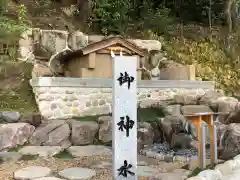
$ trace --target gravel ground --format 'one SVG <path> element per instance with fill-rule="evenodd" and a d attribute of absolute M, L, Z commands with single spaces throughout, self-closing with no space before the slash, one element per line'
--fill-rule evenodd
<path fill-rule="evenodd" d="M 37 165 L 51 168 L 54 173 L 54 174 L 57 178 L 57 172 L 66 168 L 75 167 L 83 167 L 88 168 L 93 164 L 100 160 L 107 160 L 111 161 L 110 157 L 103 157 L 93 156 L 95 157 L 77 158 L 76 158 L 68 160 L 52 158 L 45 159 L 41 158 L 39 158 L 35 160 L 24 161 L 10 162 L 6 162 L 0 165 L 0 179 L 3 180 L 12 180 L 13 178 L 13 174 L 16 170 L 29 166 Z M 182 164 L 177 164 L 161 162 L 158 162 L 153 165 L 150 165 L 150 163 L 148 163 L 150 167 L 152 167 L 156 168 L 161 172 L 170 172 L 175 169 L 179 168 L 184 165 Z M 102 170 L 95 169 L 97 173 L 97 176 L 96 176 L 90 180 L 106 180 L 111 179 L 111 169 L 100 169 Z M 138 179 L 145 180 L 149 179 L 144 177 L 139 177 Z"/>
<path fill-rule="evenodd" d="M 152 147 L 151 147 L 148 149 L 154 152 L 161 153 L 162 153 L 166 155 L 169 155 L 176 156 L 176 155 L 189 157 L 196 156 L 197 156 L 198 152 L 197 153 L 197 149 L 190 149 L 174 150 L 170 149 L 168 144 L 164 143 L 160 144 L 153 144 Z M 208 148 L 206 148 L 206 157 L 209 158 L 210 158 L 210 147 Z"/>

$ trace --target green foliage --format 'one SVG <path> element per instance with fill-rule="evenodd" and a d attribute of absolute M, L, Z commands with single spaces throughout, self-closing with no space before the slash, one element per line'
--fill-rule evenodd
<path fill-rule="evenodd" d="M 26 9 L 24 5 L 21 5 L 17 8 L 19 8 L 18 13 L 18 18 L 17 20 L 11 19 L 7 16 L 5 14 L 7 11 L 7 2 L 3 0 L 1 0 L 0 3 L 1 8 L 0 11 L 0 38 L 3 39 L 8 40 L 9 37 L 11 37 L 10 39 L 14 39 L 12 37 L 19 37 L 19 36 L 22 32 L 28 28 L 25 18 Z"/>
<path fill-rule="evenodd" d="M 74 157 L 69 151 L 65 150 L 61 152 L 57 154 L 56 153 L 53 157 L 55 158 L 62 159 L 73 159 Z"/>
<path fill-rule="evenodd" d="M 171 9 L 171 11 L 174 16 L 178 16 L 180 20 L 184 20 L 186 22 L 199 22 L 208 24 L 209 22 L 209 11 L 211 14 L 211 18 L 213 22 L 218 22 L 223 20 L 224 18 L 224 2 L 221 0 L 195 0 L 197 1 L 187 0 L 182 1 L 178 0 L 176 1 L 170 0 L 166 1 L 162 0 L 157 0 L 156 3 L 158 2 L 163 3 L 163 1 L 166 7 Z"/>
<path fill-rule="evenodd" d="M 138 121 L 141 122 L 152 122 L 156 121 L 156 119 L 160 117 L 164 117 L 163 109 L 161 108 L 139 108 L 137 109 L 137 113 Z"/>
<path fill-rule="evenodd" d="M 31 80 L 32 64 L 23 62 L 13 62 L 8 60 L 8 61 L 0 63 L 0 80 L 1 84 L 0 89 L 0 111 L 9 110 L 15 110 L 23 112 L 26 112 L 31 111 L 29 112 L 37 111 L 37 107 L 33 92 L 32 93 L 32 88 L 29 83 L 30 78 Z"/>
<path fill-rule="evenodd" d="M 8 152 L 17 152 L 24 146 L 19 146 L 21 145 L 8 149 Z"/>
<path fill-rule="evenodd" d="M 3 14 L 6 10 L 7 4 L 7 0 L 0 0 L 0 15 L 4 15 Z"/>
<path fill-rule="evenodd" d="M 92 0 L 92 19 L 91 23 L 98 26 L 102 33 L 107 34 L 115 33 L 120 34 L 126 33 L 128 29 L 150 29 L 156 33 L 165 33 L 169 25 L 172 25 L 174 20 L 176 20 L 180 23 L 191 23 L 195 22 L 200 23 L 207 26 L 220 25 L 226 24 L 226 17 L 225 13 L 226 9 L 225 4 L 222 0 L 203 0 L 199 1 L 185 0 L 186 1 L 174 0 L 133 0 L 135 1 L 127 0 Z M 239 14 L 237 10 L 239 7 L 239 0 L 233 4 L 231 9 L 232 13 L 232 19 L 234 22 L 238 20 Z"/>
<path fill-rule="evenodd" d="M 237 67 L 231 61 L 231 60 L 226 54 L 223 49 L 218 46 L 218 41 L 210 41 L 206 39 L 195 41 L 189 39 L 181 38 L 172 38 L 166 42 L 164 47 L 168 54 L 169 55 L 178 62 L 185 64 L 194 64 L 196 67 L 196 75 L 203 80 L 211 80 L 216 82 L 216 86 L 228 92 L 232 92 L 238 88 L 239 84 L 238 79 L 240 78 L 240 74 Z"/>
<path fill-rule="evenodd" d="M 26 155 L 21 155 L 23 156 L 19 159 L 23 161 L 28 161 L 35 160 L 40 156 L 38 155 L 24 154 Z"/>
<path fill-rule="evenodd" d="M 167 29 L 167 26 L 173 23 L 174 22 L 174 18 L 170 16 L 171 10 L 163 6 L 159 6 L 159 7 L 155 9 L 154 6 L 154 4 L 148 1 L 143 1 L 142 5 L 140 7 L 141 10 L 140 15 L 139 22 L 142 26 L 142 29 L 151 29 L 151 31 L 152 31 L 159 34 L 162 33 L 166 33 Z"/>
<path fill-rule="evenodd" d="M 123 33 L 127 26 L 130 19 L 129 18 L 129 13 L 131 10 L 131 1 L 129 0 L 95 0 L 93 4 L 93 21 L 98 23 L 101 31 L 102 33 L 107 34 L 111 32 L 114 33 Z"/>
<path fill-rule="evenodd" d="M 173 22 L 173 18 L 169 18 L 170 10 L 164 7 L 160 7 L 156 9 L 153 6 L 155 5 L 151 2 L 145 1 L 139 4 L 136 4 L 135 1 L 127 0 L 95 0 L 93 3 L 92 19 L 92 23 L 98 27 L 103 34 L 120 34 L 124 35 L 128 29 L 135 29 L 150 28 L 154 31 L 158 33 L 162 33 L 166 30 L 166 26 Z"/>

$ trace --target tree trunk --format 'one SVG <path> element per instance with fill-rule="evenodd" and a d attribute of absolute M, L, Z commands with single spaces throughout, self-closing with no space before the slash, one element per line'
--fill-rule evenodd
<path fill-rule="evenodd" d="M 237 18 L 238 14 L 237 9 L 237 4 L 235 3 L 238 3 L 234 0 L 234 1 L 231 8 L 231 12 L 232 22 L 232 26 L 233 30 L 237 30 L 236 29 L 238 22 L 237 23 L 238 19 L 237 21 L 238 16 Z"/>
<path fill-rule="evenodd" d="M 232 33 L 233 26 L 232 15 L 231 11 L 232 9 L 232 5 L 234 2 L 234 0 L 226 0 L 225 5 L 225 11 L 226 19 L 228 27 L 229 34 L 230 33 Z"/>
<path fill-rule="evenodd" d="M 92 13 L 92 1 L 90 0 L 77 0 L 77 6 L 79 10 L 80 14 L 80 16 L 84 22 L 87 22 L 90 17 L 91 17 Z"/>

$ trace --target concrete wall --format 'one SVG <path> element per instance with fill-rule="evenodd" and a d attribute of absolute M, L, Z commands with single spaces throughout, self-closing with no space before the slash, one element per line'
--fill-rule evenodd
<path fill-rule="evenodd" d="M 73 116 L 84 116 L 106 114 L 113 112 L 111 107 L 112 99 L 112 91 L 111 86 L 112 84 L 111 79 L 90 79 L 72 78 L 50 77 L 40 77 L 31 80 L 30 82 L 33 88 L 38 106 L 41 113 L 44 117 L 52 119 L 59 118 L 69 118 Z M 146 81 L 138 81 L 138 104 L 143 108 L 159 104 L 159 103 L 174 100 L 174 96 L 178 94 L 196 94 L 203 95 L 207 91 L 214 88 L 213 82 L 191 81 Z"/>
<path fill-rule="evenodd" d="M 168 68 L 160 69 L 160 79 L 163 80 L 195 80 L 196 75 L 195 70 L 195 66 L 193 65 L 188 65 L 186 66 L 180 67 Z"/>

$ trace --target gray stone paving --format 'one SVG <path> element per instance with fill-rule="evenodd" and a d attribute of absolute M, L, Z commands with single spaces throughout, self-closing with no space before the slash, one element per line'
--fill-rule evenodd
<path fill-rule="evenodd" d="M 62 150 L 63 152 L 63 148 L 60 146 L 25 146 L 19 150 L 20 153 L 26 155 L 26 154 L 33 155 L 38 155 L 42 157 L 46 157 L 53 156 L 61 152 Z"/>
<path fill-rule="evenodd" d="M 4 161 L 17 161 L 22 157 L 21 153 L 17 152 L 0 152 L 0 159 Z"/>
<path fill-rule="evenodd" d="M 82 180 L 89 179 L 95 176 L 96 175 L 96 171 L 92 170 L 93 169 L 81 168 L 68 168 L 63 170 L 58 173 L 60 177 L 67 178 L 65 179 L 72 180 Z"/>
<path fill-rule="evenodd" d="M 103 155 L 107 155 L 111 156 L 112 152 L 113 151 L 109 148 L 105 146 L 97 145 L 89 145 L 87 146 L 72 146 L 68 148 L 68 151 L 75 157 L 92 156 L 96 156 L 96 155 L 100 156 Z"/>
<path fill-rule="evenodd" d="M 33 179 L 36 180 L 64 180 L 59 178 L 53 177 L 41 177 L 43 178 Z"/>
<path fill-rule="evenodd" d="M 14 179 L 21 180 L 28 180 L 40 178 L 50 176 L 52 172 L 50 168 L 39 166 L 31 166 L 29 167 L 24 168 L 17 170 L 19 171 L 14 172 Z"/>
<path fill-rule="evenodd" d="M 95 160 L 92 164 L 88 166 L 89 168 L 78 167 L 66 168 L 61 171 L 52 173 L 52 170 L 46 167 L 36 166 L 31 166 L 24 168 L 20 169 L 14 173 L 14 178 L 20 180 L 56 180 L 82 180 L 89 179 L 96 176 L 99 170 L 108 169 L 112 169 L 112 162 L 110 158 L 106 160 Z M 162 162 L 160 166 L 156 164 L 158 164 L 159 160 L 140 155 L 138 155 L 138 159 L 137 176 L 140 177 L 154 178 L 160 180 L 183 180 L 180 178 L 184 178 L 189 171 L 181 169 L 177 169 L 176 164 L 170 163 Z M 94 156 L 96 155 L 101 156 L 111 156 L 112 152 L 111 148 L 105 146 L 93 145 L 88 146 L 73 146 L 67 149 L 73 156 L 78 158 Z M 13 152 L 12 155 L 19 156 L 21 157 L 21 154 L 25 154 L 38 155 L 42 157 L 47 157 L 52 156 L 62 151 L 62 148 L 59 146 L 55 146 L 51 147 L 47 146 L 26 146 L 21 149 L 17 153 Z M 5 151 L 7 157 L 11 157 L 11 153 Z M 151 167 L 151 165 L 156 165 L 160 168 Z M 2 157 L 4 154 L 2 152 Z M 169 173 L 162 173 L 167 172 Z"/>

